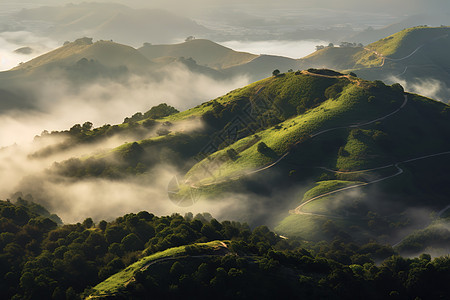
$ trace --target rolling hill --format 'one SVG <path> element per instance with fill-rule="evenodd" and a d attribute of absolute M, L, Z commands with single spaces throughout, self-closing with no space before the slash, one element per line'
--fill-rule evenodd
<path fill-rule="evenodd" d="M 0 107 L 5 110 L 21 108 L 42 110 L 36 96 L 41 93 L 40 88 L 50 84 L 55 80 L 64 80 L 65 84 L 76 90 L 82 86 L 97 83 L 102 85 L 102 80 L 126 84 L 129 78 L 138 77 L 151 82 L 157 82 L 175 70 L 184 69 L 195 75 L 203 75 L 216 80 L 228 80 L 229 76 L 220 71 L 206 66 L 200 65 L 192 59 L 188 58 L 166 56 L 150 60 L 133 47 L 109 41 L 100 40 L 94 42 L 92 38 L 83 37 L 71 42 L 65 42 L 63 46 L 23 63 L 8 71 L 0 72 L 0 88 L 2 96 L 0 100 Z"/>
<path fill-rule="evenodd" d="M 133 71 L 142 71 L 149 68 L 154 65 L 134 48 L 108 41 L 98 41 L 94 43 L 92 38 L 81 38 L 71 42 L 67 43 L 63 46 L 59 48 L 22 64 L 11 70 L 24 70 L 29 71 L 44 67 L 50 68 L 53 67 L 61 68 L 74 65 L 82 59 L 94 60 L 107 67 L 117 67 L 124 66 Z"/>
<path fill-rule="evenodd" d="M 210 67 L 216 69 L 223 69 L 246 63 L 254 59 L 259 56 L 253 54 L 242 52 L 237 52 L 233 50 L 215 43 L 211 41 L 202 39 L 194 39 L 180 44 L 160 45 L 145 44 L 145 45 L 137 50 L 150 60 L 152 60 L 163 57 L 181 57 L 194 59 L 198 64 Z"/>
<path fill-rule="evenodd" d="M 393 82 L 398 78 L 405 81 L 411 86 L 426 81 L 435 80 L 449 87 L 450 83 L 449 78 L 450 63 L 447 53 L 450 48 L 450 27 L 422 27 L 418 26 L 404 30 L 363 47 L 327 47 L 299 60 L 300 68 L 329 68 L 341 70 L 351 70 L 367 80 L 383 80 L 389 82 Z M 436 96 L 445 101 L 449 100 L 444 91 Z"/>
<path fill-rule="evenodd" d="M 448 204 L 448 172 L 450 148 L 448 140 L 441 138 L 450 135 L 450 110 L 448 105 L 413 94 L 405 93 L 399 84 L 388 86 L 379 81 L 368 81 L 330 70 L 308 70 L 282 74 L 259 81 L 188 110 L 155 120 L 159 135 L 126 144 L 101 154 L 59 163 L 53 167 L 54 174 L 71 178 L 95 177 L 120 178 L 135 173 L 153 177 L 152 168 L 167 162 L 185 174 L 169 184 L 169 195 L 171 200 L 181 206 L 188 206 L 200 201 L 221 201 L 236 194 L 247 195 L 249 208 L 239 211 L 233 211 L 233 215 L 256 224 L 262 222 L 276 226 L 276 231 L 289 236 L 299 236 L 309 240 L 325 238 L 320 228 L 333 225 L 333 230 L 345 232 L 355 239 L 364 241 L 375 238 L 394 243 L 397 231 L 418 228 L 427 224 L 427 217 L 413 219 L 410 210 L 439 210 Z M 145 130 L 145 118 L 126 126 L 131 130 Z M 186 132 L 181 125 L 195 122 L 202 122 L 204 126 Z M 251 207 L 256 204 L 254 198 L 263 209 L 255 213 Z"/>

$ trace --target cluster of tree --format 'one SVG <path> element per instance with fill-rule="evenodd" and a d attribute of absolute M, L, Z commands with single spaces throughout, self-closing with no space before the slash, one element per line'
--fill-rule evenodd
<path fill-rule="evenodd" d="M 153 107 L 143 114 L 139 112 L 130 117 L 126 117 L 122 125 L 114 125 L 106 124 L 100 127 L 94 128 L 92 122 L 88 121 L 82 124 L 74 124 L 69 130 L 48 132 L 47 129 L 43 131 L 40 136 L 36 136 L 34 140 L 44 139 L 48 137 L 59 137 L 64 138 L 64 141 L 55 145 L 48 146 L 35 152 L 30 156 L 36 158 L 41 157 L 45 157 L 66 149 L 71 148 L 81 143 L 91 143 L 98 142 L 106 138 L 118 135 L 125 135 L 130 138 L 135 139 L 141 139 L 147 136 L 150 130 L 154 129 L 157 124 L 156 120 L 173 114 L 179 111 L 166 103 L 163 103 Z M 170 127 L 165 122 L 164 127 Z"/>
<path fill-rule="evenodd" d="M 119 80 L 124 81 L 128 78 L 129 74 L 129 70 L 126 66 L 110 67 L 104 65 L 100 62 L 96 60 L 92 59 L 82 58 L 73 65 L 64 67 L 68 77 L 72 83 L 80 84 L 91 83 L 94 79 L 104 78 L 119 81 Z"/>
<path fill-rule="evenodd" d="M 337 238 L 331 243 L 322 242 L 314 244 L 282 238 L 263 226 L 252 229 L 246 224 L 227 221 L 219 222 L 209 214 L 187 214 L 183 217 L 178 214 L 160 217 L 144 211 L 134 214 L 127 214 L 111 222 L 101 221 L 96 225 L 89 217 L 82 223 L 60 226 L 47 218 L 41 217 L 24 207 L 0 201 L 0 270 L 2 297 L 14 299 L 76 299 L 81 295 L 87 296 L 94 286 L 142 257 L 173 247 L 217 240 L 230 240 L 228 251 L 219 255 L 200 255 L 195 245 L 186 249 L 188 255 L 156 264 L 135 275 L 135 281 L 127 285 L 126 293 L 129 298 L 143 297 L 150 294 L 155 297 L 163 296 L 196 296 L 202 298 L 212 295 L 220 295 L 219 298 L 253 298 L 258 295 L 264 298 L 281 295 L 290 296 L 352 298 L 355 294 L 377 299 L 393 296 L 399 299 L 436 299 L 449 293 L 450 261 L 448 257 L 431 260 L 428 254 L 415 259 L 405 259 L 394 255 L 392 248 L 374 243 L 360 246 Z M 387 259 L 380 265 L 375 265 L 374 260 Z"/>
<path fill-rule="evenodd" d="M 406 238 L 399 244 L 397 248 L 399 252 L 411 255 L 429 250 L 439 253 L 450 253 L 450 217 L 437 219 L 433 224 L 424 229 L 418 230 L 414 232 Z"/>
<path fill-rule="evenodd" d="M 327 48 L 334 48 L 334 44 L 333 43 L 329 43 L 328 46 L 322 45 L 316 45 L 316 51 L 321 50 Z"/>
<path fill-rule="evenodd" d="M 175 166 L 181 169 L 190 168 L 195 162 L 194 157 L 209 140 L 209 136 L 203 133 L 191 132 L 189 134 L 183 133 L 176 133 L 172 135 L 168 135 L 162 139 L 156 141 L 149 139 L 123 145 L 114 151 L 103 157 L 91 157 L 87 159 L 72 158 L 62 162 L 54 163 L 51 170 L 55 174 L 74 178 L 91 177 L 100 177 L 114 179 L 120 179 L 132 175 L 139 175 L 148 171 L 159 164 L 165 164 Z M 161 126 L 161 130 L 167 130 L 165 126 Z M 163 131 L 158 134 L 165 134 Z"/>
<path fill-rule="evenodd" d="M 334 260 L 311 254 L 303 249 L 281 251 L 272 249 L 260 251 L 248 246 L 243 253 L 239 242 L 232 242 L 230 248 L 231 254 L 223 256 L 187 257 L 173 261 L 166 261 L 156 264 L 135 276 L 135 280 L 123 291 L 125 297 L 137 299 L 151 295 L 157 298 L 173 298 L 184 297 L 200 299 L 208 299 L 212 297 L 222 299 L 277 299 L 281 298 L 332 299 L 352 299 L 362 297 L 369 299 L 438 299 L 447 295 L 450 290 L 448 286 L 450 261 L 448 257 L 431 260 L 430 255 L 423 255 L 415 259 L 406 259 L 393 255 L 378 266 L 372 262 L 361 264 L 342 264 Z"/>
<path fill-rule="evenodd" d="M 357 47 L 361 48 L 365 46 L 361 43 L 357 43 L 347 42 L 344 41 L 340 43 L 339 47 L 342 48 L 346 48 L 353 47 L 353 48 Z M 329 43 L 327 46 L 323 45 L 316 45 L 316 51 L 321 50 L 327 48 L 333 48 L 336 46 L 332 43 Z"/>
<path fill-rule="evenodd" d="M 344 48 L 352 48 L 357 47 L 362 48 L 365 46 L 361 43 L 347 42 L 344 41 L 340 43 L 339 47 Z"/>
<path fill-rule="evenodd" d="M 143 114 L 140 112 L 134 114 L 133 116 L 125 118 L 123 123 L 134 123 L 142 120 L 149 119 L 153 120 L 156 119 L 160 119 L 171 115 L 179 112 L 177 109 L 172 106 L 166 104 L 166 103 L 162 103 L 158 105 L 153 107 L 149 110 Z"/>

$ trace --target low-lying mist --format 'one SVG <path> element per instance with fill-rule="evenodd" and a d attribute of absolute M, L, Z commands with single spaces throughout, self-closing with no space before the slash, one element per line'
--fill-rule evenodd
<path fill-rule="evenodd" d="M 445 103 L 450 103 L 450 88 L 444 83 L 438 80 L 431 78 L 417 79 L 413 82 L 404 80 L 397 77 L 391 77 L 389 81 L 400 83 L 404 87 L 406 91 L 419 94 L 433 99 L 441 101 Z"/>
<path fill-rule="evenodd" d="M 43 131 L 66 130 L 77 123 L 82 124 L 88 120 L 98 127 L 104 124 L 121 124 L 123 120 L 137 112 L 144 112 L 154 106 L 164 102 L 175 107 L 181 111 L 225 94 L 231 90 L 248 84 L 248 78 L 240 77 L 228 80 L 216 80 L 201 74 L 192 73 L 182 65 L 171 65 L 159 71 L 164 75 L 161 80 L 153 81 L 147 77 L 132 75 L 125 82 L 115 82 L 111 80 L 103 80 L 83 85 L 75 90 L 68 79 L 48 80 L 35 85 L 29 85 L 37 99 L 39 111 L 10 111 L 0 115 L 0 148 L 0 158 L 2 162 L 0 169 L 0 199 L 6 199 L 16 192 L 31 193 L 36 201 L 47 206 L 49 210 L 61 216 L 64 222 L 78 222 L 91 215 L 95 219 L 110 219 L 126 213 L 146 210 L 161 214 L 176 212 L 183 212 L 167 198 L 167 186 L 176 171 L 170 166 L 160 166 L 135 179 L 116 181 L 104 179 L 91 179 L 73 180 L 57 176 L 46 171 L 52 167 L 53 163 L 63 161 L 73 157 L 82 157 L 102 150 L 119 146 L 126 142 L 133 142 L 133 138 L 126 135 L 114 136 L 97 143 L 85 144 L 43 157 L 33 158 L 30 155 L 47 146 L 64 142 L 65 136 L 48 137 L 33 141 L 34 137 Z M 200 124 L 192 123 L 173 124 L 172 130 L 184 132 L 199 128 Z M 200 212 L 206 211 L 217 212 L 221 209 L 216 205 L 206 208 L 198 207 L 186 210 Z"/>
<path fill-rule="evenodd" d="M 164 75 L 162 80 L 155 81 L 142 76 L 132 75 L 124 82 L 116 82 L 112 80 L 106 80 L 85 84 L 80 88 L 74 89 L 72 84 L 67 78 L 53 79 L 28 85 L 28 92 L 35 96 L 39 111 L 12 111 L 5 114 L 0 114 L 0 121 L 2 125 L 0 129 L 0 146 L 6 146 L 15 143 L 23 143 L 29 141 L 36 135 L 45 130 L 51 131 L 69 129 L 72 125 L 89 121 L 97 127 L 107 123 L 112 124 L 122 123 L 125 117 L 130 116 L 137 112 L 144 112 L 154 106 L 164 102 L 182 111 L 225 94 L 231 90 L 249 84 L 247 77 L 238 77 L 227 80 L 216 80 L 204 75 L 191 72 L 181 64 L 168 66 L 159 72 Z"/>
<path fill-rule="evenodd" d="M 258 54 L 275 55 L 288 57 L 296 59 L 301 58 L 310 54 L 314 52 L 316 45 L 328 45 L 328 42 L 317 40 L 284 41 L 278 40 L 267 40 L 263 41 L 230 41 L 222 42 L 221 44 L 234 50 Z"/>
<path fill-rule="evenodd" d="M 18 31 L 14 32 L 0 32 L 0 71 L 5 71 L 17 66 L 19 63 L 28 61 L 35 57 L 51 50 L 59 46 L 56 41 L 45 37 L 39 36 L 26 31 Z M 22 48 L 22 50 L 17 50 Z"/>

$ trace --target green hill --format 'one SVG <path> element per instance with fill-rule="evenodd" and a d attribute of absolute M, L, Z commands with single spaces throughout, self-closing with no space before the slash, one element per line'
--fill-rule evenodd
<path fill-rule="evenodd" d="M 181 261 L 184 257 L 189 259 L 189 255 L 204 256 L 205 260 L 208 256 L 219 255 L 223 255 L 229 252 L 225 243 L 221 241 L 214 241 L 206 243 L 198 243 L 190 245 L 176 247 L 144 257 L 125 269 L 113 275 L 93 288 L 94 292 L 90 296 L 90 298 L 105 297 L 118 294 L 127 287 L 127 285 L 136 280 L 135 277 L 140 275 L 137 273 L 145 271 L 151 266 L 160 263 Z"/>
<path fill-rule="evenodd" d="M 417 63 L 426 56 L 431 56 L 431 52 L 435 62 L 441 62 L 448 66 L 448 59 L 445 54 L 448 47 L 448 36 L 450 32 L 450 27 L 439 27 L 435 28 L 427 27 L 414 27 L 399 32 L 363 47 L 326 47 L 306 57 L 299 60 L 303 68 L 310 67 L 324 67 L 342 70 L 349 69 L 357 69 L 375 67 L 380 67 L 384 64 L 393 64 L 401 59 L 406 60 L 410 55 L 413 63 Z M 418 58 L 412 56 L 416 53 L 418 54 Z M 434 56 L 440 52 L 440 56 Z M 422 52 L 420 48 L 424 48 Z"/>
<path fill-rule="evenodd" d="M 450 48 L 450 27 L 415 27 L 404 30 L 363 47 L 327 47 L 299 60 L 300 67 L 304 69 L 309 68 L 329 68 L 341 70 L 351 70 L 367 80 L 384 80 L 391 82 L 393 77 L 397 77 L 408 82 L 412 86 L 416 83 L 421 83 L 425 81 L 436 80 L 450 86 L 449 76 L 450 62 L 447 52 Z M 448 96 L 442 91 L 437 96 L 444 101 L 448 101 Z"/>
<path fill-rule="evenodd" d="M 246 63 L 254 59 L 259 56 L 253 54 L 242 52 L 238 52 L 205 39 L 194 39 L 180 44 L 162 45 L 158 45 L 146 44 L 142 47 L 138 49 L 144 56 L 151 60 L 152 60 L 167 56 L 176 58 L 181 57 L 194 59 L 198 64 L 210 67 L 216 69 L 222 69 Z"/>
<path fill-rule="evenodd" d="M 45 67 L 49 68 L 54 67 L 65 67 L 74 65 L 82 59 L 94 60 L 107 67 L 116 67 L 125 66 L 131 70 L 140 71 L 144 70 L 154 65 L 134 48 L 108 41 L 98 41 L 93 43 L 91 38 L 81 38 L 65 45 L 59 48 L 20 65 L 12 70 L 30 70 L 35 71 L 35 69 Z"/>
<path fill-rule="evenodd" d="M 159 135 L 127 144 L 101 154 L 59 163 L 51 169 L 57 174 L 74 178 L 95 176 L 117 178 L 141 174 L 148 178 L 153 177 L 152 168 L 161 163 L 169 163 L 185 174 L 169 185 L 170 199 L 179 205 L 185 206 L 197 201 L 221 201 L 234 193 L 248 195 L 249 209 L 233 213 L 255 224 L 264 220 L 283 234 L 298 236 L 311 240 L 326 238 L 320 229 L 330 220 L 335 229 L 363 241 L 375 238 L 394 243 L 396 237 L 392 233 L 408 226 L 419 228 L 426 221 L 415 222 L 407 212 L 411 208 L 437 210 L 448 204 L 449 183 L 447 174 L 450 160 L 450 142 L 442 137 L 450 135 L 450 110 L 448 105 L 416 95 L 405 93 L 399 84 L 388 86 L 379 81 L 371 82 L 333 71 L 312 69 L 308 71 L 286 73 L 259 81 L 188 110 L 168 116 L 157 121 Z M 202 121 L 205 127 L 185 132 L 181 124 Z M 132 130 L 144 130 L 145 118 L 127 126 Z M 267 208 L 255 214 L 251 208 L 252 199 L 259 199 L 257 205 Z"/>

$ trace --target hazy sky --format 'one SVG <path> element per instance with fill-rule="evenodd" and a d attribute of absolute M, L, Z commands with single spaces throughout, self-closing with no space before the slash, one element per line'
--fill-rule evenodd
<path fill-rule="evenodd" d="M 122 3 L 134 7 L 163 7 L 168 9 L 191 14 L 209 10 L 214 7 L 252 7 L 257 10 L 264 9 L 270 10 L 274 8 L 293 8 L 297 9 L 302 8 L 328 8 L 342 11 L 346 10 L 387 13 L 400 16 L 407 14 L 421 13 L 435 11 L 450 11 L 450 1 L 446 0 L 379 0 L 375 1 L 371 0 L 282 0 L 275 1 L 271 0 L 192 0 L 188 1 L 180 0 L 155 0 L 151 1 L 143 0 L 118 0 L 114 1 L 102 0 L 93 1 L 77 0 L 73 0 L 69 1 L 65 0 L 38 0 L 36 1 L 22 0 L 13 1 L 9 0 L 1 0 L 5 3 L 23 3 L 36 5 L 41 4 L 45 5 L 52 4 L 91 2 L 111 2 Z"/>

